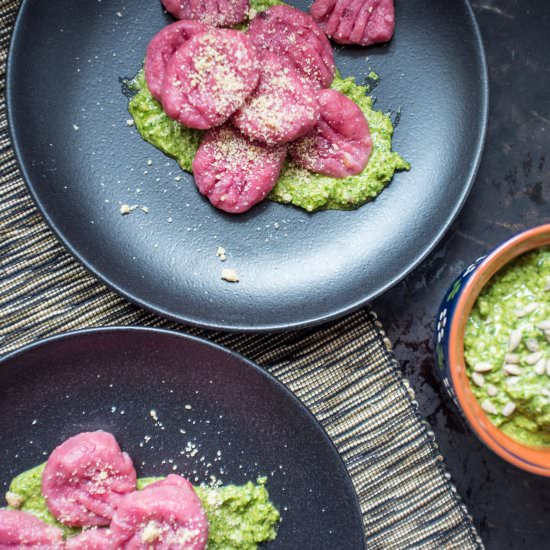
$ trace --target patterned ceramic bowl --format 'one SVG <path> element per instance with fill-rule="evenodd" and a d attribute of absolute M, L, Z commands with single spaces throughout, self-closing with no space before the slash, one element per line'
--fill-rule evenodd
<path fill-rule="evenodd" d="M 545 245 L 550 245 L 550 223 L 528 230 L 513 237 L 485 256 L 478 258 L 455 280 L 444 299 L 438 313 L 435 337 L 435 349 L 437 370 L 449 394 L 476 434 L 487 446 L 504 459 L 518 467 L 530 472 L 550 477 L 550 449 L 531 447 L 520 443 L 507 436 L 490 421 L 473 394 L 466 372 L 464 354 L 464 334 L 467 321 L 478 296 L 485 284 L 504 266 L 522 254 Z"/>

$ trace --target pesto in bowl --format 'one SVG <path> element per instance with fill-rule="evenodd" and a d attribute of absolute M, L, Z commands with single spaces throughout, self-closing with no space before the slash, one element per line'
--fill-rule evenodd
<path fill-rule="evenodd" d="M 531 446 L 550 446 L 550 247 L 543 247 L 518 257 L 493 276 L 480 293 L 467 322 L 464 338 L 464 354 L 469 379 L 473 393 L 491 422 L 508 436 L 523 444 Z"/>

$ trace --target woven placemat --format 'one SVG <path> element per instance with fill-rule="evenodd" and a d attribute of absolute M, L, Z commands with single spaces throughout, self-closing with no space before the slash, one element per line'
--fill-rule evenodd
<path fill-rule="evenodd" d="M 142 310 L 113 293 L 80 266 L 65 250 L 46 225 L 33 203 L 21 178 L 8 137 L 5 103 L 5 69 L 8 44 L 19 1 L 0 0 L 0 355 L 43 337 L 78 328 L 112 325 L 133 325 L 163 327 L 205 337 L 238 351 L 264 367 L 289 387 L 312 411 L 331 437 L 344 460 L 360 499 L 369 548 L 483 548 L 467 511 L 450 480 L 429 427 L 418 415 L 413 393 L 392 356 L 390 345 L 372 311 L 364 310 L 322 327 L 284 334 L 220 334 L 182 326 Z"/>

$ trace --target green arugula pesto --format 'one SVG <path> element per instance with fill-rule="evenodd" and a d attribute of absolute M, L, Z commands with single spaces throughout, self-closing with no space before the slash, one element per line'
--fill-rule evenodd
<path fill-rule="evenodd" d="M 71 536 L 79 533 L 81 529 L 69 527 L 58 522 L 49 510 L 41 491 L 41 486 L 42 476 L 45 465 L 45 463 L 19 474 L 19 475 L 12 480 L 9 487 L 9 492 L 6 496 L 7 500 L 11 503 L 14 496 L 19 502 L 18 509 L 31 513 L 46 523 L 57 526 L 63 530 L 65 536 Z M 11 494 L 12 498 L 7 497 Z"/>
<path fill-rule="evenodd" d="M 354 78 L 342 78 L 337 74 L 331 86 L 347 96 L 361 108 L 369 124 L 373 145 L 373 149 L 367 166 L 360 174 L 340 179 L 313 173 L 298 167 L 290 161 L 286 162 L 279 179 L 268 198 L 274 201 L 286 204 L 292 204 L 311 212 L 316 210 L 327 209 L 347 210 L 354 209 L 375 198 L 391 180 L 396 171 L 411 169 L 410 165 L 398 154 L 392 151 L 393 123 L 388 115 L 374 109 L 372 97 L 367 96 L 368 87 L 356 84 Z M 191 172 L 193 159 L 199 146 L 203 132 L 187 128 L 167 116 L 159 103 L 149 93 L 142 69 L 130 85 L 135 93 L 129 103 L 129 111 L 133 118 L 136 127 L 143 139 L 177 161 L 183 170 Z M 251 5 L 252 13 L 262 11 L 273 5 L 284 3 L 277 0 L 252 0 Z M 369 77 L 373 80 L 375 74 L 371 70 Z"/>
<path fill-rule="evenodd" d="M 497 273 L 481 292 L 472 311 L 465 330 L 464 352 L 473 393 L 493 423 L 509 436 L 522 443 L 532 446 L 550 446 L 550 247 L 545 247 L 523 255 Z"/>
<path fill-rule="evenodd" d="M 266 478 L 259 478 L 256 484 L 249 482 L 242 486 L 229 485 L 218 487 L 197 486 L 195 489 L 207 514 L 209 526 L 208 550 L 255 550 L 260 543 L 275 539 L 280 518 L 279 512 L 269 500 L 269 495 L 265 486 Z M 58 522 L 49 511 L 41 491 L 41 481 L 45 463 L 16 476 L 10 484 L 10 502 L 14 497 L 20 504 L 17 508 L 35 515 L 47 523 L 60 527 L 68 538 L 81 530 L 65 526 Z M 137 488 L 142 489 L 150 484 L 163 478 L 138 478 Z"/>
<path fill-rule="evenodd" d="M 143 70 L 140 71 L 130 85 L 131 90 L 138 92 L 131 99 L 129 103 L 129 110 L 138 131 L 143 139 L 160 150 L 167 155 L 175 159 L 183 170 L 192 172 L 192 162 L 200 143 L 203 132 L 188 128 L 173 120 L 166 115 L 160 103 L 154 99 L 147 87 Z"/>
<path fill-rule="evenodd" d="M 207 514 L 209 525 L 208 550 L 214 550 L 255 550 L 259 543 L 276 539 L 276 527 L 280 519 L 280 514 L 269 500 L 269 495 L 265 485 L 267 478 L 262 477 L 257 480 L 257 484 L 249 482 L 242 486 L 229 485 L 212 488 L 207 486 L 196 486 L 195 490 L 200 499 Z M 137 481 L 138 490 L 162 478 L 144 478 Z"/>
<path fill-rule="evenodd" d="M 252 19 L 256 13 L 267 10 L 269 8 L 275 5 L 280 5 L 286 3 L 281 0 L 251 0 L 250 3 L 249 18 Z"/>
<path fill-rule="evenodd" d="M 357 85 L 352 77 L 343 79 L 337 75 L 331 87 L 345 95 L 357 104 L 363 112 L 369 124 L 373 146 L 368 164 L 360 174 L 340 179 L 313 173 L 288 162 L 282 172 L 280 177 L 269 198 L 280 203 L 291 203 L 308 211 L 323 209 L 336 209 L 341 210 L 354 209 L 375 198 L 391 180 L 396 171 L 409 169 L 410 165 L 396 153 L 391 150 L 393 127 L 390 117 L 382 112 L 374 110 L 372 98 L 366 95 L 367 87 Z"/>

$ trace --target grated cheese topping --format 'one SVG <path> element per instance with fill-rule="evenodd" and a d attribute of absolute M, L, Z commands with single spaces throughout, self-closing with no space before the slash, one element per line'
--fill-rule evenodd
<path fill-rule="evenodd" d="M 185 124 L 185 117 L 194 114 L 204 117 L 212 126 L 222 123 L 240 106 L 256 85 L 259 77 L 258 61 L 253 50 L 244 34 L 226 30 L 213 30 L 191 38 L 175 55 L 176 68 L 169 71 L 168 86 L 169 95 L 163 94 L 163 102 L 176 102 L 181 119 Z"/>
<path fill-rule="evenodd" d="M 269 145 L 274 145 L 292 140 L 307 132 L 313 127 L 319 116 L 319 108 L 314 88 L 302 80 L 294 69 L 286 67 L 273 56 L 269 56 L 265 62 L 258 87 L 237 113 L 233 120 L 237 127 L 250 138 L 261 141 Z"/>

